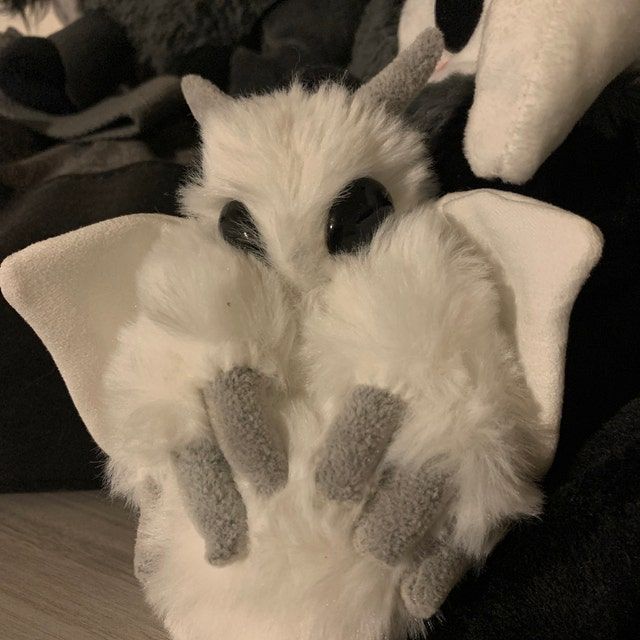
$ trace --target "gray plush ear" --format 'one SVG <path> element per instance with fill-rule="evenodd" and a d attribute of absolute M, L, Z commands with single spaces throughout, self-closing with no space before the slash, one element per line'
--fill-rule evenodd
<path fill-rule="evenodd" d="M 186 101 L 193 115 L 199 124 L 202 125 L 206 114 L 217 108 L 222 104 L 231 102 L 233 99 L 222 91 L 212 83 L 197 75 L 191 74 L 183 77 L 181 81 L 181 88 Z"/>
<path fill-rule="evenodd" d="M 428 28 L 423 31 L 410 46 L 397 55 L 395 59 L 370 80 L 359 88 L 356 94 L 365 100 L 377 104 L 384 104 L 390 111 L 401 112 L 411 100 L 426 84 L 435 69 L 444 49 L 444 41 L 439 29 Z"/>

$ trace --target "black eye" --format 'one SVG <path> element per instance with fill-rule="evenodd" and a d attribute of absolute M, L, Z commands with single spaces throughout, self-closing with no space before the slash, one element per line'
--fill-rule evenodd
<path fill-rule="evenodd" d="M 222 236 L 227 243 L 245 252 L 250 253 L 260 258 L 264 258 L 264 250 L 259 233 L 248 209 L 242 202 L 234 200 L 229 202 L 223 207 L 219 219 L 219 229 Z"/>
<path fill-rule="evenodd" d="M 368 245 L 380 224 L 393 210 L 393 205 L 386 189 L 377 181 L 367 176 L 353 181 L 346 187 L 330 208 L 327 226 L 327 246 L 330 254 L 353 252 L 359 248 Z"/>

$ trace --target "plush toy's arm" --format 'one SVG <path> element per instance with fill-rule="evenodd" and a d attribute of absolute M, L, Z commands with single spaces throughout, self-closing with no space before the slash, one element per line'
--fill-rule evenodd
<path fill-rule="evenodd" d="M 406 577 L 400 585 L 407 609 L 418 617 L 433 615 L 469 563 L 485 555 L 494 530 L 513 517 L 539 513 L 541 501 L 529 459 L 537 449 L 530 425 L 536 421 L 536 406 L 527 396 L 507 338 L 500 330 L 498 296 L 486 263 L 459 231 L 432 207 L 424 207 L 382 227 L 366 253 L 343 259 L 321 302 L 321 311 L 309 320 L 309 347 L 313 349 L 318 393 L 346 399 L 336 413 L 316 471 L 317 486 L 328 499 L 342 501 L 367 500 L 353 532 L 356 547 L 388 565 L 403 567 Z M 332 352 L 332 362 L 321 354 Z"/>
<path fill-rule="evenodd" d="M 463 572 L 473 563 L 485 557 L 511 520 L 540 512 L 541 495 L 536 485 L 553 455 L 562 389 L 562 366 L 568 314 L 579 287 L 600 254 L 598 233 L 585 221 L 535 202 L 484 191 L 447 198 L 437 207 L 427 207 L 383 226 L 366 253 L 341 258 L 331 283 L 326 288 L 306 326 L 306 346 L 313 366 L 313 388 L 326 408 L 330 427 L 316 467 L 316 485 L 329 501 L 365 502 L 354 530 L 355 546 L 385 564 L 401 568 L 400 588 L 406 608 L 418 618 L 433 615 Z M 481 220 L 491 227 L 491 236 L 476 226 Z"/>
<path fill-rule="evenodd" d="M 287 479 L 287 459 L 282 436 L 269 413 L 282 391 L 288 360 L 290 318 L 285 294 L 274 274 L 257 260 L 230 247 L 213 233 L 211 238 L 200 224 L 185 220 L 180 226 L 163 231 L 142 265 L 137 277 L 138 310 L 135 320 L 120 330 L 117 347 L 105 373 L 105 405 L 112 484 L 116 490 L 131 494 L 142 479 L 150 476 L 159 484 L 174 476 L 192 521 L 206 541 L 209 562 L 221 564 L 242 553 L 246 544 L 246 513 L 236 481 L 244 483 L 260 496 L 268 496 L 283 486 Z"/>
<path fill-rule="evenodd" d="M 287 464 L 282 435 L 268 410 L 277 402 L 285 379 L 291 336 L 285 295 L 274 275 L 258 262 L 225 245 L 214 236 L 206 239 L 190 221 L 147 214 L 117 218 L 36 244 L 4 260 L 0 272 L 3 295 L 26 319 L 49 349 L 66 382 L 75 405 L 95 440 L 108 456 L 113 487 L 136 500 L 151 477 L 160 488 L 165 480 L 176 481 L 194 525 L 207 540 L 208 558 L 222 563 L 231 546 L 240 554 L 246 529 L 243 504 L 238 492 L 238 483 L 263 496 L 286 483 Z M 219 521 L 218 514 L 228 510 L 228 521 Z"/>

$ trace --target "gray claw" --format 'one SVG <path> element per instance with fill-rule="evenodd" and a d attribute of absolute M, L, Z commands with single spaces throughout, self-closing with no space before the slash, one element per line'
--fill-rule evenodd
<path fill-rule="evenodd" d="M 265 417 L 263 395 L 269 379 L 249 367 L 236 367 L 219 375 L 211 386 L 204 393 L 205 401 L 211 413 L 217 413 L 218 419 L 212 420 L 220 430 L 221 442 L 234 468 L 250 480 L 260 494 L 269 495 L 286 485 L 288 476 L 288 467 L 287 454 L 283 443 L 279 441 L 277 432 L 270 428 Z"/>
<path fill-rule="evenodd" d="M 189 445 L 173 454 L 173 462 L 178 485 L 184 499 L 186 510 L 196 529 L 205 540 L 207 561 L 215 565 L 224 565 L 242 553 L 246 549 L 248 529 L 246 509 L 241 496 L 236 487 L 231 470 L 219 447 L 213 440 L 205 439 Z"/>
<path fill-rule="evenodd" d="M 369 386 L 358 386 L 354 391 L 343 409 L 336 419 L 329 434 L 321 460 L 316 470 L 316 482 L 318 487 L 329 499 L 343 501 L 358 500 L 364 497 L 370 480 L 378 466 L 394 433 L 400 425 L 405 409 L 404 402 L 387 391 Z"/>

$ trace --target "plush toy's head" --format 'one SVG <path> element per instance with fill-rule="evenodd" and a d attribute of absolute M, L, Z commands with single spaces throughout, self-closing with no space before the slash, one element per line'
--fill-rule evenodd
<path fill-rule="evenodd" d="M 194 181 L 182 190 L 184 212 L 217 229 L 228 242 L 265 259 L 297 289 L 305 290 L 321 282 L 331 268 L 330 254 L 350 251 L 368 242 L 379 224 L 389 213 L 406 211 L 435 192 L 420 134 L 404 124 L 397 111 L 426 83 L 442 51 L 442 41 L 438 31 L 428 30 L 390 66 L 353 94 L 339 84 L 324 84 L 311 93 L 296 83 L 289 90 L 234 100 L 198 76 L 187 76 L 183 81 L 183 91 L 202 132 L 202 169 Z"/>

